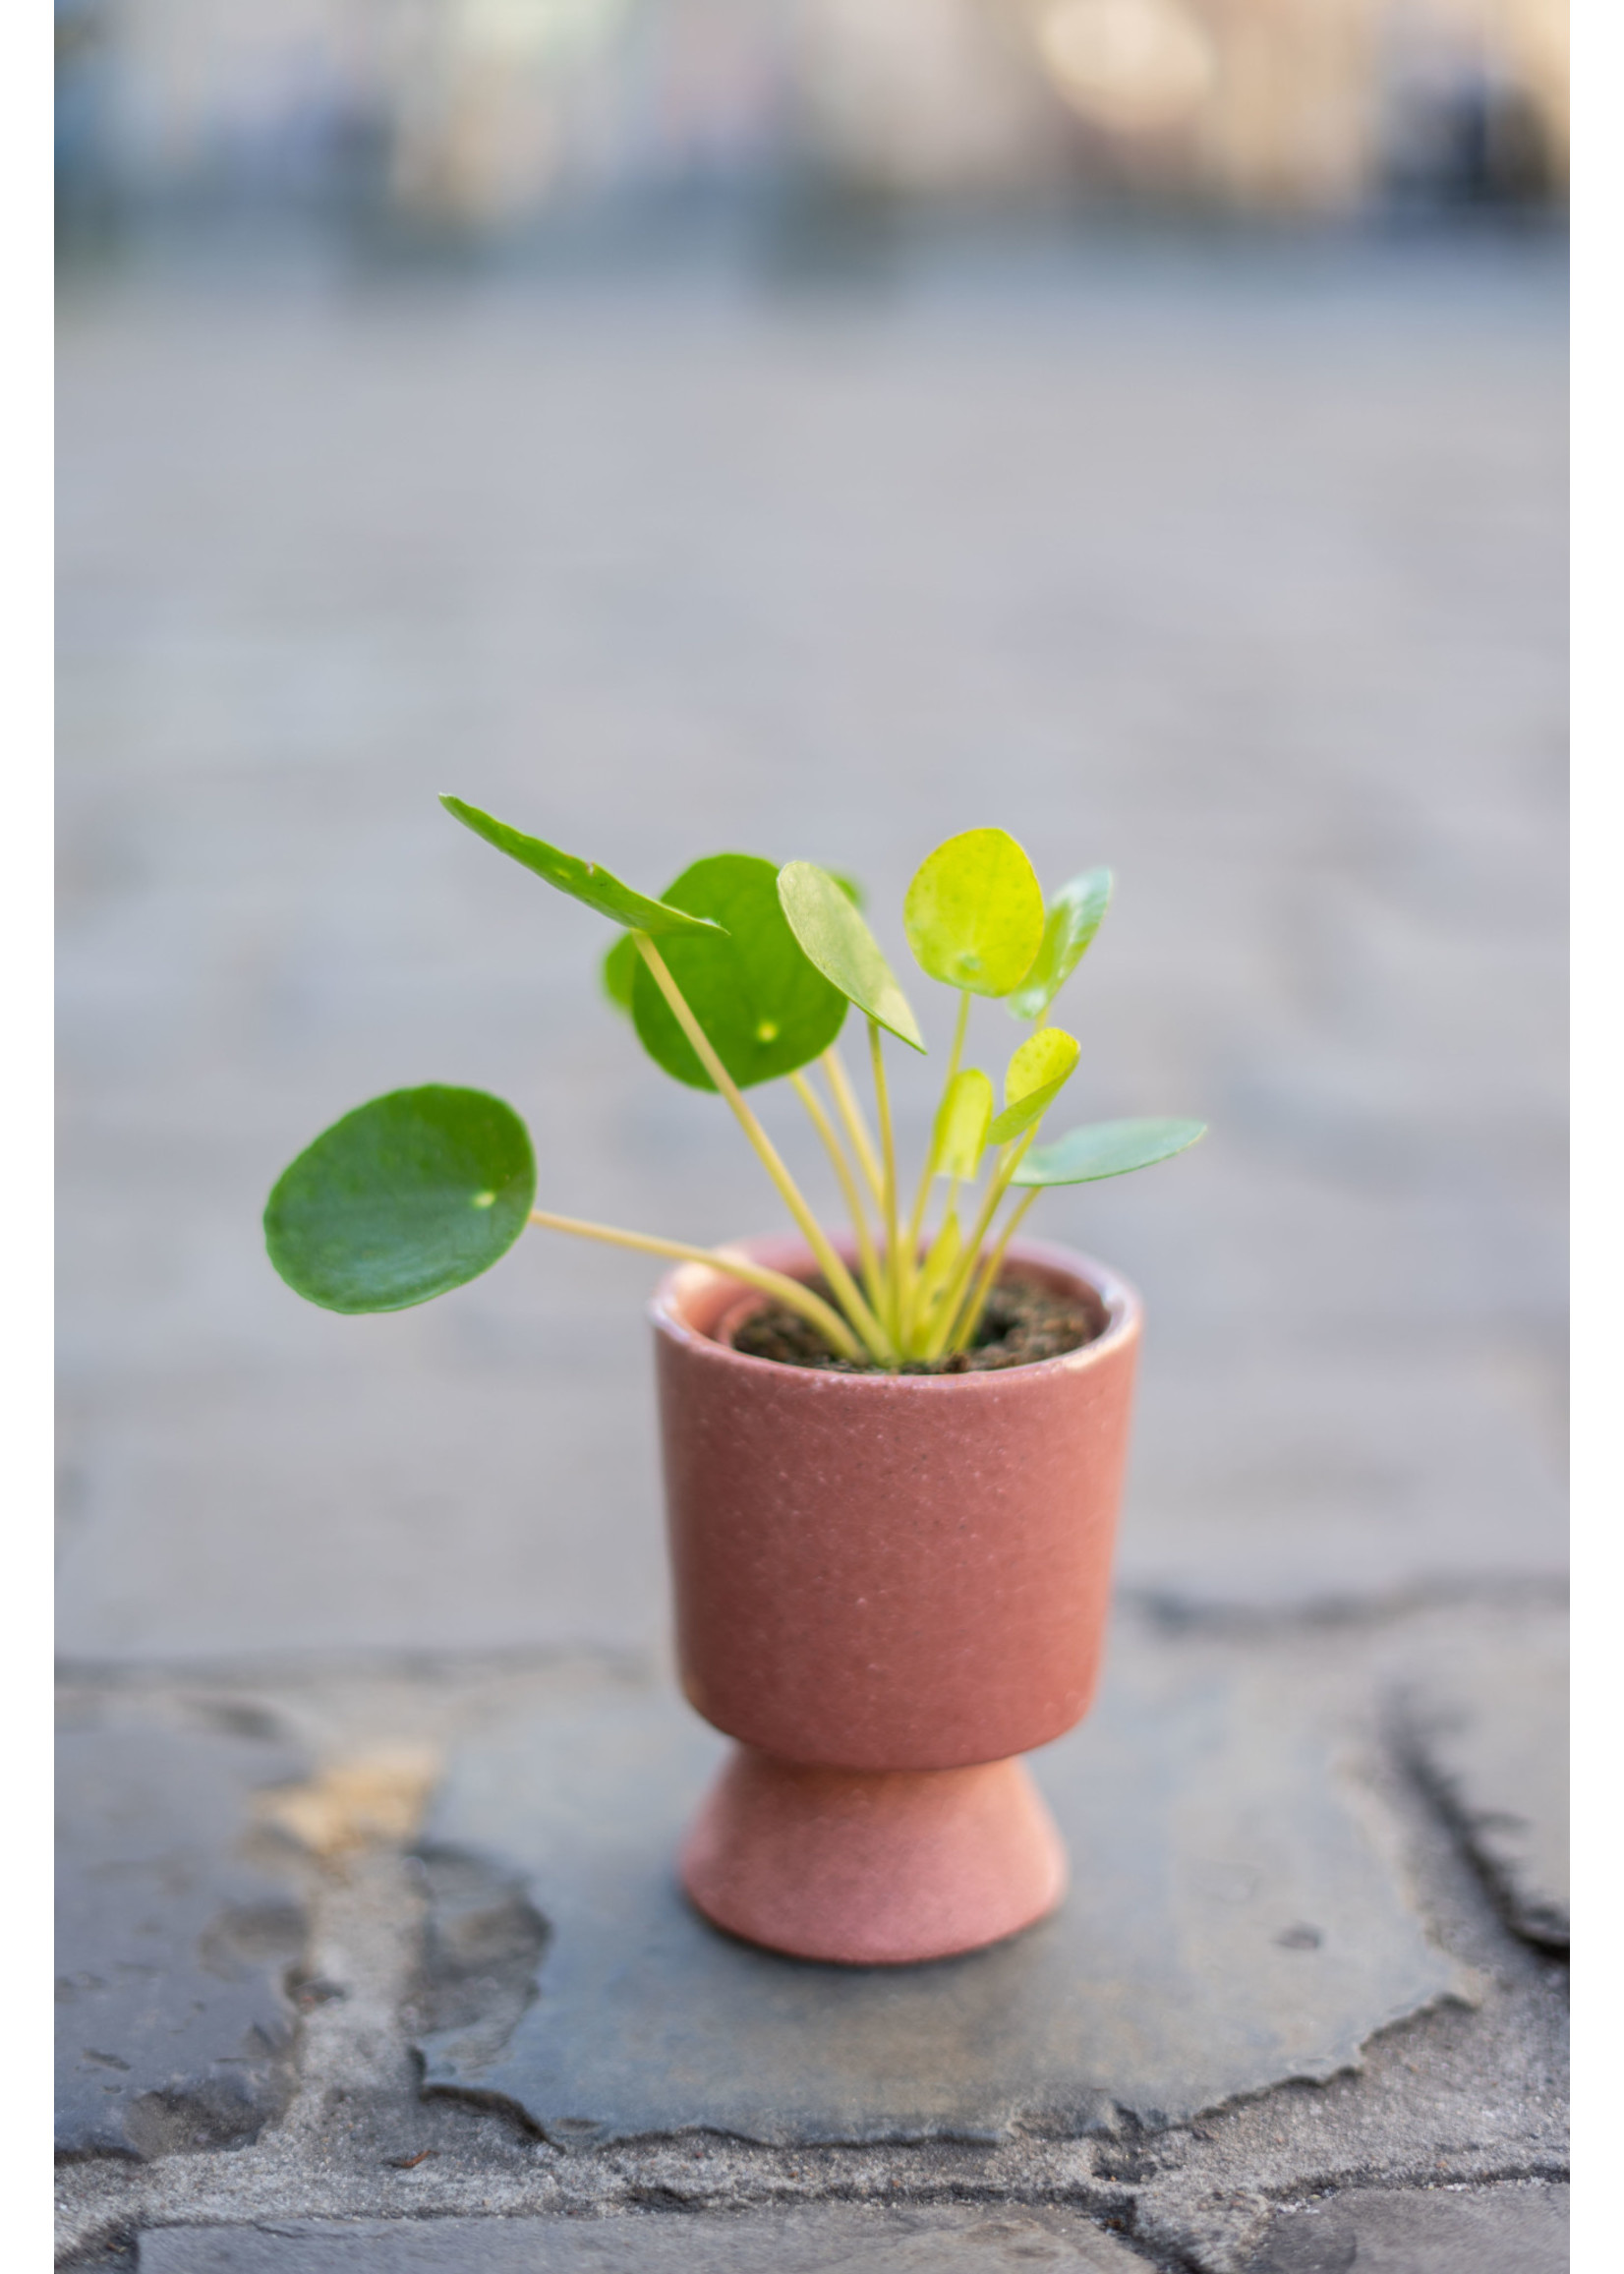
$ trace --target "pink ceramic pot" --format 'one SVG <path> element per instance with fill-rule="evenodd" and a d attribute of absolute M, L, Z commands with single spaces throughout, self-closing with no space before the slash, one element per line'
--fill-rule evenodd
<path fill-rule="evenodd" d="M 1067 1868 L 1058 1834 L 1018 1755 L 1069 1730 L 1087 1710 L 1098 1678 L 1141 1312 L 1136 1292 L 1104 1267 L 1057 1247 L 1015 1243 L 1008 1267 L 1086 1300 L 1103 1330 L 1082 1349 L 1031 1367 L 950 1376 L 846 1375 L 788 1367 L 737 1353 L 729 1337 L 766 1299 L 709 1266 L 683 1265 L 664 1280 L 653 1304 L 680 1675 L 691 1704 L 740 1744 L 704 1805 L 681 1855 L 683 1885 L 705 1915 L 738 1936 L 798 1956 L 851 1963 L 894 1963 L 947 1955 L 999 1940 L 1044 1917 L 1063 1895 Z M 804 1278 L 815 1268 L 800 1242 L 773 1238 L 743 1244 L 750 1256 Z"/>

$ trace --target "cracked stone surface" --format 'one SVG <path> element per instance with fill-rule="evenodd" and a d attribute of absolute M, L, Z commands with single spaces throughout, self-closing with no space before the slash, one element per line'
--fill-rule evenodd
<path fill-rule="evenodd" d="M 1022 2274 L 1041 2265 L 1059 2274 L 1132 2274 L 1144 2260 L 1086 2218 L 1055 2208 L 921 2206 L 895 2210 L 880 2206 L 836 2204 L 703 2220 L 664 2217 L 595 2221 L 449 2219 L 415 2228 L 402 2222 L 294 2223 L 279 2229 L 160 2230 L 142 2238 L 139 2274 L 829 2274 L 857 2265 L 886 2274 Z"/>
<path fill-rule="evenodd" d="M 765 2142 L 1008 2136 L 1016 2128 L 1081 2132 L 1165 2128 L 1239 2095 L 1347 2068 L 1373 2031 L 1469 1984 L 1423 1934 L 1351 1764 L 1288 1678 L 1174 1646 L 1122 1626 L 1099 1702 L 1083 1726 L 1031 1762 L 1073 1855 L 1073 1885 L 1058 1916 L 996 1950 L 918 1967 L 854 1969 L 786 1960 L 718 1934 L 691 1910 L 674 1882 L 673 1852 L 725 1745 L 671 1693 L 560 1703 L 488 1731 L 455 1757 L 426 1835 L 431 1870 L 487 1858 L 498 1867 L 488 1892 L 455 1884 L 430 1915 L 451 1956 L 445 1993 L 456 2010 L 436 2028 L 431 1982 L 423 2046 L 428 2083 L 500 2097 L 560 2143 L 705 2128 Z M 493 1987 L 493 1938 L 515 1945 L 520 1972 L 481 2009 L 458 1950 L 469 1945 Z M 522 1883 L 537 1930 L 527 1952 L 511 1910 Z"/>
<path fill-rule="evenodd" d="M 1568 2265 L 1568 2188 L 1564 2186 L 1510 2186 L 1472 2191 L 1367 2189 L 1277 2214 L 1263 2249 L 1247 2274 L 1342 2274 L 1357 2265 L 1362 2274 L 1563 2274 Z"/>
<path fill-rule="evenodd" d="M 319 1993 L 303 2011 L 293 2099 L 253 2140 L 235 2147 L 76 2160 L 58 2172 L 63 2264 L 130 2274 L 137 2238 L 172 2230 L 341 2222 L 527 2219 L 613 2223 L 649 2211 L 681 2212 L 680 2225 L 828 2203 L 1059 2210 L 1109 2226 L 1126 2249 L 1167 2274 L 1248 2274 L 1295 2207 L 1428 2188 L 1464 2203 L 1515 2183 L 1539 2195 L 1566 2180 L 1566 1966 L 1510 1930 L 1449 1814 L 1414 1771 L 1387 1710 L 1393 1694 L 1485 1626 L 1515 1627 L 1515 1614 L 1491 1603 L 1327 1624 L 1283 1621 L 1247 1630 L 1159 1627 L 1119 1612 L 1116 1658 L 1169 1656 L 1180 1686 L 1218 1692 L 1233 1673 L 1270 1691 L 1361 1764 L 1362 1818 L 1418 1926 L 1471 1984 L 1472 2004 L 1449 2000 L 1376 2031 L 1352 2063 L 1321 2081 L 1298 2080 L 1158 2127 L 905 2143 L 765 2145 L 693 2130 L 627 2141 L 551 2143 L 503 2107 L 422 2089 L 412 2051 L 426 1982 L 502 2022 L 525 2011 L 523 1983 L 538 1954 L 534 1921 L 513 1878 L 458 1860 L 424 1871 L 398 1834 L 311 1861 L 307 1884 L 311 1925 L 300 1971 Z M 547 1717 L 589 1723 L 609 1694 L 636 1695 L 631 1671 L 578 1662 L 447 1660 L 208 1677 L 116 1674 L 74 1700 L 180 1726 L 232 1696 L 246 1718 L 283 1730 L 294 1749 L 328 1763 L 371 1757 L 384 1738 L 458 1754 Z"/>
<path fill-rule="evenodd" d="M 1522 1621 L 1510 1632 L 1490 1622 L 1461 1641 L 1407 1691 L 1403 1704 L 1419 1759 L 1451 1812 L 1516 1930 L 1545 1948 L 1566 1950 L 1569 1931 L 1568 1644 L 1566 1618 L 1554 1611 L 1540 1622 Z"/>
<path fill-rule="evenodd" d="M 172 1729 L 135 1724 L 68 1727 L 58 1740 L 57 2144 L 60 2151 L 152 2154 L 253 2137 L 289 2097 L 295 2012 L 283 1980 L 305 1946 L 307 1924 L 295 1888 L 241 1856 L 254 1791 L 299 1775 L 299 1757 L 252 1734 L 252 1719 L 244 1731 Z"/>

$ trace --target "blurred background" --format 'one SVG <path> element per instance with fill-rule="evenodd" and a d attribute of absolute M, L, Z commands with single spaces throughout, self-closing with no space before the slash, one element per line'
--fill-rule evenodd
<path fill-rule="evenodd" d="M 900 895 L 918 859 L 955 829 L 1008 826 L 1050 884 L 1110 860 L 1118 903 L 1059 1011 L 1084 1046 L 1063 1120 L 1190 1112 L 1213 1126 L 1196 1153 L 1136 1178 L 1045 1197 L 1031 1229 L 1098 1252 L 1145 1288 L 1150 1320 L 1122 1578 L 1173 1616 L 1323 1609 L 1553 1585 L 1563 1566 L 1565 11 L 1546 0 L 76 0 L 59 6 L 63 1646 L 86 1662 L 662 1646 L 665 1594 L 642 1260 L 532 1235 L 492 1277 L 419 1312 L 347 1321 L 299 1304 L 268 1269 L 258 1223 L 269 1183 L 317 1130 L 377 1090 L 440 1079 L 508 1094 L 536 1133 L 544 1205 L 695 1240 L 769 1228 L 780 1209 L 720 1106 L 663 1078 L 597 991 L 604 927 L 457 830 L 434 802 L 448 787 L 656 891 L 708 850 L 809 857 L 856 873 L 900 970 Z M 819 1199 L 834 1204 L 789 1097 L 763 1110 Z M 923 1140 L 932 1081 L 899 1071 L 903 1141 Z M 981 1006 L 971 1047 L 996 1072 L 1018 1030 Z"/>

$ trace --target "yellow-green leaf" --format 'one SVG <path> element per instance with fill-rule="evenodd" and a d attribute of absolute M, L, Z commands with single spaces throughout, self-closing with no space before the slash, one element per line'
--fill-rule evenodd
<path fill-rule="evenodd" d="M 913 955 L 927 974 L 951 986 L 988 997 L 1008 996 L 1025 976 L 1041 947 L 1046 919 L 1041 888 L 1028 857 L 1014 838 L 998 828 L 965 832 L 945 842 L 926 858 L 910 883 L 904 903 L 904 927 Z"/>
<path fill-rule="evenodd" d="M 929 1251 L 921 1274 L 916 1301 L 916 1324 L 926 1323 L 938 1304 L 962 1250 L 962 1239 L 956 1212 L 950 1209 Z"/>
<path fill-rule="evenodd" d="M 780 869 L 777 888 L 782 910 L 802 951 L 819 971 L 860 1011 L 919 1052 L 925 1049 L 914 1015 L 853 898 L 849 882 L 806 861 L 793 861 Z"/>
<path fill-rule="evenodd" d="M 936 1118 L 932 1141 L 933 1173 L 964 1181 L 974 1179 L 987 1141 L 994 1104 L 993 1086 L 986 1074 L 976 1069 L 965 1069 L 957 1074 L 946 1090 Z"/>
<path fill-rule="evenodd" d="M 1079 1054 L 1078 1040 L 1058 1027 L 1048 1027 L 1029 1036 L 1013 1055 L 1006 1077 L 1004 1109 L 988 1131 L 991 1143 L 1007 1143 L 1039 1121 L 1073 1071 Z"/>

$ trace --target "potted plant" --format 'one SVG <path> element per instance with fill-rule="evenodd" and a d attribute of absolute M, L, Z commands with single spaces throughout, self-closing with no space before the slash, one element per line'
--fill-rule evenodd
<path fill-rule="evenodd" d="M 923 1054 L 921 1029 L 844 877 L 729 852 L 695 862 L 658 900 L 450 796 L 448 812 L 489 843 L 620 928 L 603 965 L 606 990 L 667 1074 L 724 1098 L 794 1221 L 795 1234 L 705 1249 L 538 1209 L 533 1149 L 520 1117 L 487 1092 L 435 1085 L 392 1092 L 344 1115 L 287 1168 L 264 1211 L 270 1260 L 300 1296 L 347 1314 L 404 1309 L 466 1283 L 499 1259 L 529 1224 L 653 1253 L 675 1263 L 652 1302 L 681 1678 L 691 1704 L 738 1742 L 685 1842 L 681 1877 L 698 1908 L 736 1935 L 800 1956 L 853 1963 L 911 1961 L 978 1948 L 1045 1916 L 1066 1883 L 1060 1839 L 1019 1756 L 1079 1720 L 1097 1681 L 1140 1317 L 1138 1296 L 1110 1269 L 1015 1234 L 1042 1190 L 1123 1174 L 1175 1155 L 1203 1134 L 1189 1119 L 1108 1122 L 1037 1141 L 1080 1048 L 1048 1015 L 1107 911 L 1111 874 L 1091 869 L 1046 900 L 1026 852 L 1001 829 L 966 831 L 935 848 L 908 886 L 902 922 L 917 964 L 957 996 L 956 1023 L 926 1158 L 908 1182 L 897 1163 L 884 1038 Z M 814 1213 L 744 1093 L 775 1078 L 790 1081 L 834 1169 L 850 1221 L 833 1236 Z M 1001 1086 L 964 1059 L 971 997 L 1000 998 L 1030 1030 L 1012 1052 Z M 838 1045 L 853 1008 L 864 1022 L 872 1120 Z"/>

